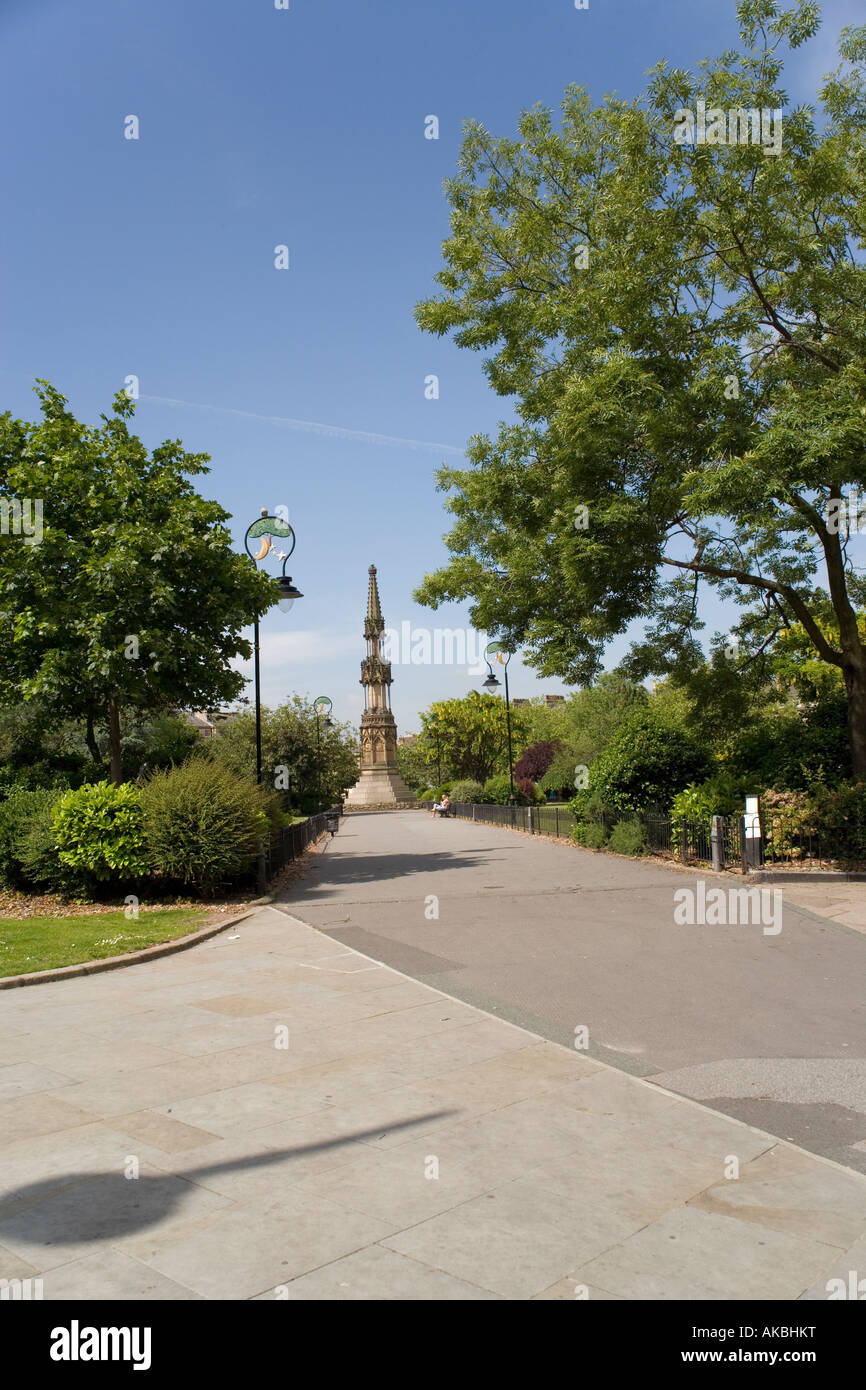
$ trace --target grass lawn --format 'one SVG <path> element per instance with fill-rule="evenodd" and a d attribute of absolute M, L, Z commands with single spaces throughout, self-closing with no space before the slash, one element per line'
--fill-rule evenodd
<path fill-rule="evenodd" d="M 214 915 L 213 909 L 158 908 L 141 911 L 138 919 L 127 919 L 122 908 L 116 911 L 67 917 L 36 916 L 21 918 L 0 917 L 0 977 L 39 971 L 123 954 L 185 935 Z"/>

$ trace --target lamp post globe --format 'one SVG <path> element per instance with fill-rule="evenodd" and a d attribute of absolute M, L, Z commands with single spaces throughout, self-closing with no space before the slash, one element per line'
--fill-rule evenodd
<path fill-rule="evenodd" d="M 285 573 L 286 562 L 295 548 L 296 538 L 293 529 L 284 518 L 268 513 L 267 508 L 262 508 L 260 515 L 247 529 L 244 538 L 244 548 L 248 557 L 255 567 L 274 550 L 273 535 L 288 546 L 277 554 L 277 558 L 282 560 L 281 574 L 277 582 L 278 601 L 280 609 L 285 612 L 290 610 L 296 598 L 304 597 Z M 257 613 L 254 622 L 254 669 L 256 748 L 256 781 L 261 786 L 262 780 L 261 680 L 260 675 L 260 632 L 259 617 Z M 264 894 L 266 883 L 266 863 L 264 849 L 258 854 L 257 873 L 259 891 Z M 251 547 L 250 541 L 259 541 L 259 548 L 256 552 Z"/>
<path fill-rule="evenodd" d="M 290 612 L 297 598 L 303 598 L 302 594 L 293 583 L 291 577 L 284 574 L 276 581 L 279 592 L 278 606 L 282 612 Z"/>
<path fill-rule="evenodd" d="M 485 651 L 485 657 L 495 656 L 504 669 L 505 683 L 505 696 L 508 750 L 510 794 L 510 801 L 513 806 L 515 800 L 513 768 L 513 754 L 508 673 L 508 665 L 513 654 L 505 649 L 500 642 L 489 643 Z M 494 674 L 491 664 L 488 660 L 488 677 L 483 683 L 483 687 L 491 692 L 499 688 L 500 683 Z"/>

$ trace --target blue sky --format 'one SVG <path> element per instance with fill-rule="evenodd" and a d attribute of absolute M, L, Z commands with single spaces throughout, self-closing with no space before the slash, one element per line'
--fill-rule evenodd
<path fill-rule="evenodd" d="M 432 475 L 442 461 L 457 461 L 470 434 L 494 430 L 509 406 L 487 388 L 479 357 L 418 332 L 412 306 L 432 291 L 448 220 L 441 182 L 454 170 L 463 119 L 476 118 L 497 134 L 512 134 L 519 111 L 539 101 L 556 107 L 568 82 L 583 83 L 597 101 L 609 90 L 632 96 L 659 57 L 687 67 L 737 41 L 734 0 L 595 0 L 582 12 L 569 0 L 292 0 L 288 10 L 255 0 L 3 0 L 0 24 L 8 64 L 1 101 L 7 138 L 1 407 L 32 419 L 34 377 L 51 379 L 79 417 L 93 422 L 131 374 L 140 380 L 135 428 L 150 447 L 169 437 L 212 455 L 212 471 L 199 485 L 232 513 L 237 541 L 262 507 L 287 506 L 299 540 L 289 569 L 305 596 L 288 616 L 275 609 L 263 620 L 263 693 L 271 704 L 293 691 L 331 695 L 337 717 L 357 722 L 362 706 L 358 667 L 368 564 L 377 564 L 386 621 L 421 628 L 465 626 L 466 607 L 422 610 L 410 598 L 423 573 L 445 561 L 446 514 Z M 419 709 L 479 684 L 464 665 L 394 665 L 393 707 L 402 731 L 417 729 Z M 862 0 L 825 0 L 823 33 L 786 70 L 792 101 L 808 100 L 832 61 L 842 25 L 863 21 Z M 514 696 L 566 690 L 560 681 L 540 678 L 516 658 L 511 667 Z M 274 247 L 289 247 L 290 269 L 274 269 Z M 424 139 L 425 116 L 439 117 L 439 140 Z M 139 117 L 139 140 L 124 139 L 124 119 Z M 425 400 L 425 377 L 439 376 L 439 399 Z M 608 650 L 612 665 L 628 643 L 622 639 Z"/>

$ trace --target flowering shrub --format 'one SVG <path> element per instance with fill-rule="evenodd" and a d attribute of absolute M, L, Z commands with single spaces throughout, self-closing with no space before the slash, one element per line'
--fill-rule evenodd
<path fill-rule="evenodd" d="M 761 799 L 762 820 L 768 852 L 775 856 L 789 856 L 794 859 L 803 857 L 808 849 L 818 849 L 824 859 L 856 860 L 866 857 L 866 782 L 842 783 L 836 787 L 816 786 L 807 791 L 789 792 L 767 791 Z"/>

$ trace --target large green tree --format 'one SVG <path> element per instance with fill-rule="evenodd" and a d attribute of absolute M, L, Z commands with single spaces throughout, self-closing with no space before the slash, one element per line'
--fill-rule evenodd
<path fill-rule="evenodd" d="M 605 642 L 639 616 L 649 616 L 648 635 L 634 655 L 631 672 L 671 670 L 696 661 L 699 584 L 743 605 L 742 640 L 754 652 L 797 623 L 820 658 L 843 673 L 854 769 L 866 776 L 866 649 L 857 621 L 866 593 L 847 551 L 850 489 L 866 484 L 866 85 L 866 27 L 842 31 L 839 67 L 821 87 L 821 110 L 789 107 L 782 85 L 782 49 L 809 41 L 820 25 L 819 5 L 803 0 L 786 10 L 775 0 L 740 0 L 741 51 L 726 52 L 694 73 L 657 65 L 641 98 L 610 97 L 594 108 L 584 89 L 568 88 L 559 126 L 545 108 L 522 113 L 518 139 L 495 138 L 476 123 L 466 128 L 458 176 L 447 183 L 452 225 L 438 279 L 443 293 L 417 307 L 421 327 L 488 354 L 484 369 L 495 392 L 514 399 L 517 419 L 469 442 L 470 468 L 439 472 L 457 523 L 449 536 L 451 563 L 425 579 L 417 597 L 431 605 L 471 597 L 473 626 L 494 631 L 547 673 L 586 682 L 598 668 Z M 726 113 L 767 108 L 757 144 L 751 124 L 736 121 L 734 143 L 711 143 L 721 130 L 714 112 Z M 698 143 L 699 102 L 704 102 L 714 136 Z M 682 114 L 694 113 L 693 143 Z M 833 623 L 818 621 L 829 599 Z"/>
<path fill-rule="evenodd" d="M 508 719 L 504 699 L 472 690 L 466 697 L 435 702 L 421 717 L 424 749 L 431 768 L 436 768 L 436 746 L 438 741 L 443 766 L 459 779 L 469 779 L 484 782 L 496 772 L 508 770 Z M 510 713 L 513 751 L 515 762 L 526 745 L 529 724 L 521 708 L 512 706 Z"/>
<path fill-rule="evenodd" d="M 186 453 L 179 441 L 167 441 L 150 452 L 127 426 L 135 405 L 123 392 L 114 397 L 113 410 L 96 428 L 83 425 L 68 411 L 65 398 L 47 382 L 37 384 L 43 418 L 36 424 L 0 416 L 0 489 L 11 520 L 0 540 L 0 700 L 37 700 L 55 715 L 81 720 L 95 764 L 103 763 L 94 728 L 101 715 L 108 728 L 111 779 L 122 780 L 121 712 L 212 706 L 234 699 L 245 681 L 228 663 L 252 651 L 241 631 L 274 600 L 273 583 L 233 549 L 224 508 L 198 495 L 189 478 L 207 472 L 207 455 Z M 26 537 L 10 506 L 28 504 L 32 536 Z M 41 539 L 36 526 L 37 503 L 42 512 Z"/>

